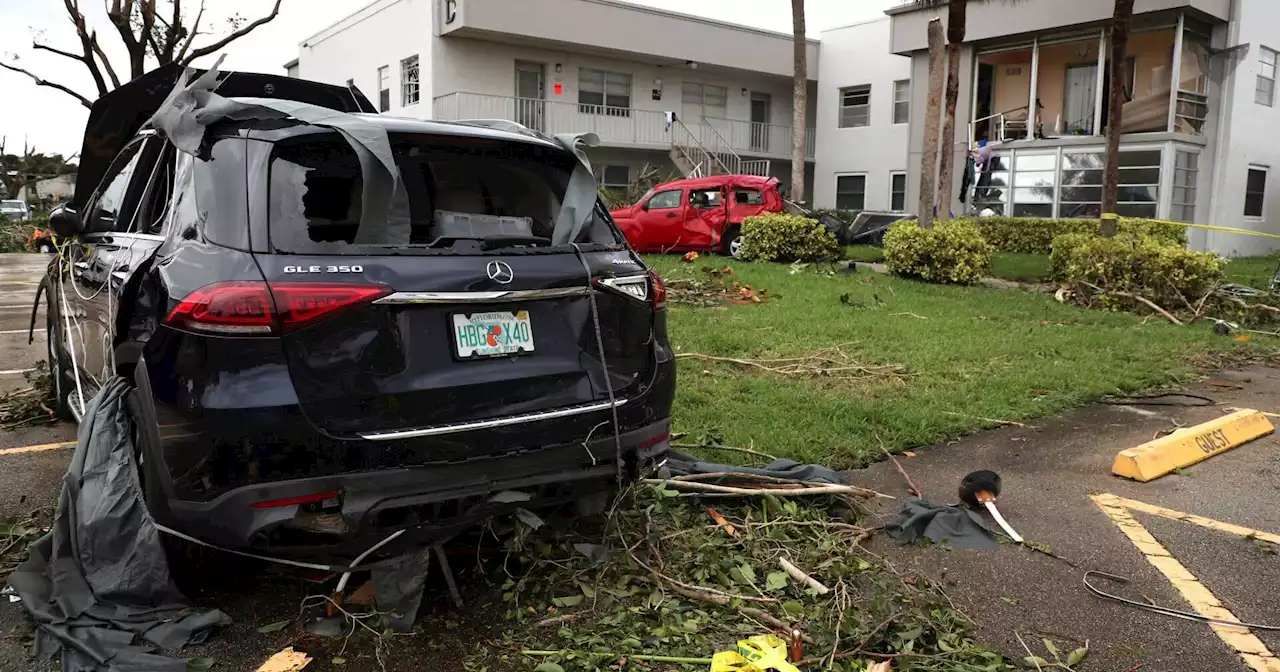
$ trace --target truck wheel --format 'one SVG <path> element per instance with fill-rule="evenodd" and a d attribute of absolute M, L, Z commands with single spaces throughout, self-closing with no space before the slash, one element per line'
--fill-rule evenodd
<path fill-rule="evenodd" d="M 725 231 L 722 241 L 722 251 L 726 256 L 730 256 L 734 258 L 739 258 L 741 254 L 742 242 L 742 237 L 740 227 L 734 226 Z"/>
<path fill-rule="evenodd" d="M 46 289 L 46 295 L 48 299 L 46 306 L 46 322 L 47 358 L 52 384 L 54 397 L 53 410 L 56 417 L 66 420 L 73 420 L 68 398 L 71 388 L 68 384 L 67 375 L 63 363 L 66 354 L 57 342 L 60 324 L 59 319 L 55 312 L 55 306 L 51 295 L 52 287 Z"/>

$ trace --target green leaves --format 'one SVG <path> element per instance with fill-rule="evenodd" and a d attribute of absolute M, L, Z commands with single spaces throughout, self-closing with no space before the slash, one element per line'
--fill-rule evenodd
<path fill-rule="evenodd" d="M 900 221 L 890 227 L 884 237 L 885 262 L 889 271 L 896 275 L 936 283 L 969 285 L 977 283 L 990 272 L 991 249 L 978 227 L 972 220 L 957 219 L 937 221 L 931 229 L 921 229 L 915 220 Z"/>
<path fill-rule="evenodd" d="M 1042 669 L 1049 666 L 1049 662 L 1045 659 L 1035 655 L 1022 658 L 1022 663 L 1025 667 L 1037 669 Z"/>
<path fill-rule="evenodd" d="M 752 566 L 748 563 L 744 563 L 730 569 L 730 575 L 736 582 L 747 585 L 754 585 L 756 580 L 756 575 Z"/>
<path fill-rule="evenodd" d="M 292 621 L 290 620 L 284 620 L 265 625 L 258 628 L 258 633 L 267 634 L 277 632 L 282 630 L 289 626 Z"/>
<path fill-rule="evenodd" d="M 1067 666 L 1075 666 L 1085 659 L 1089 651 L 1087 644 L 1086 646 L 1075 649 L 1068 655 L 1067 662 Z"/>
<path fill-rule="evenodd" d="M 544 662 L 535 667 L 533 672 L 565 672 L 564 668 L 559 664 L 551 662 Z"/>
<path fill-rule="evenodd" d="M 574 596 L 557 597 L 553 599 L 554 606 L 561 608 L 566 608 L 578 606 L 584 600 L 584 595 L 572 595 Z"/>
<path fill-rule="evenodd" d="M 778 591 L 786 587 L 789 583 L 789 576 L 786 572 L 780 571 L 769 573 L 766 578 L 766 586 L 769 591 Z"/>
<path fill-rule="evenodd" d="M 839 258 L 839 246 L 836 237 L 817 221 L 803 216 L 780 213 L 768 213 L 745 218 L 742 226 L 743 242 L 741 256 L 746 261 L 808 262 Z"/>

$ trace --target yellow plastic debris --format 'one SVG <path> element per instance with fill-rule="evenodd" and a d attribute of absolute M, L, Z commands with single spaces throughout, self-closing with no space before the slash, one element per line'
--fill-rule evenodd
<path fill-rule="evenodd" d="M 288 647 L 273 655 L 258 668 L 256 672 L 301 672 L 312 660 L 307 653 L 295 651 L 292 647 Z"/>
<path fill-rule="evenodd" d="M 787 661 L 788 654 L 786 642 L 780 638 L 773 635 L 759 635 L 738 641 L 738 650 L 715 653 L 712 659 L 711 672 L 800 672 L 798 668 Z"/>

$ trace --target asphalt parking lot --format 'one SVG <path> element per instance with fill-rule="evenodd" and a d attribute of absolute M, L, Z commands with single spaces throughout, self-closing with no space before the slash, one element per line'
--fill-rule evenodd
<path fill-rule="evenodd" d="M 1189 610 L 1187 575 L 1229 614 L 1246 622 L 1280 624 L 1280 547 L 1267 541 L 1266 533 L 1280 533 L 1280 437 L 1268 436 L 1146 485 L 1109 475 L 1115 452 L 1148 441 L 1158 432 L 1219 417 L 1228 406 L 1280 412 L 1280 370 L 1259 367 L 1215 376 L 1221 385 L 1198 384 L 1192 390 L 1218 401 L 1215 407 L 1124 407 L 1095 404 L 1054 418 L 988 432 L 949 445 L 919 450 L 901 463 L 929 500 L 953 503 L 961 476 L 982 467 L 997 470 L 1005 480 L 999 506 L 1012 525 L 1027 538 L 1073 564 L 1009 544 L 987 553 L 930 546 L 901 547 L 880 536 L 869 547 L 903 569 L 934 575 L 948 583 L 957 606 L 975 622 L 978 639 L 1019 659 L 1024 655 L 1018 635 L 1042 657 L 1044 637 L 1069 650 L 1089 641 L 1090 655 L 1077 672 L 1205 672 L 1227 670 L 1280 671 L 1280 634 L 1223 628 L 1172 618 L 1096 598 L 1080 584 L 1085 568 L 1131 577 L 1131 586 L 1103 586 L 1136 599 Z M 200 606 L 222 608 L 236 623 L 183 655 L 212 657 L 218 670 L 254 670 L 273 653 L 290 644 L 313 655 L 311 670 L 377 669 L 380 656 L 387 670 L 460 669 L 474 652 L 497 646 L 503 625 L 498 587 L 479 579 L 464 582 L 467 609 L 451 607 L 442 578 L 433 573 L 419 619 L 420 633 L 388 638 L 379 651 L 370 637 L 320 639 L 288 629 L 261 634 L 261 626 L 294 618 L 304 596 L 320 591 L 298 574 L 257 564 L 221 559 L 212 567 L 209 585 L 192 599 Z M 65 424 L 0 431 L 0 520 L 55 504 L 71 448 L 56 444 L 75 440 L 75 427 Z M 45 356 L 43 331 L 27 345 L 30 309 L 47 257 L 32 255 L 0 255 L 0 390 L 23 388 L 22 374 Z M 0 670 L 57 670 L 57 664 L 36 661 L 29 656 L 30 624 L 20 605 L 0 598 Z M 887 462 L 847 474 L 852 482 L 903 496 L 903 477 Z M 1257 539 L 1153 513 L 1158 507 L 1263 532 Z M 1164 559 L 1151 560 L 1131 539 L 1135 520 L 1183 570 L 1178 574 Z M 1128 523 L 1093 499 L 1102 494 L 1123 498 Z M 879 499 L 878 514 L 891 519 L 899 503 Z M 529 670 L 523 660 L 488 669 Z"/>

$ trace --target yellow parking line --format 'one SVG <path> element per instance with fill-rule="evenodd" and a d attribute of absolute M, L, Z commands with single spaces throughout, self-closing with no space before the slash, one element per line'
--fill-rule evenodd
<path fill-rule="evenodd" d="M 49 451 L 69 447 L 74 447 L 77 443 L 74 441 L 33 445 L 18 447 L 0 449 L 0 455 L 17 454 Z"/>
<path fill-rule="evenodd" d="M 1211 529 L 1280 544 L 1280 536 L 1225 523 L 1107 494 L 1092 496 L 1093 501 L 1122 531 L 1154 567 L 1162 573 L 1199 614 L 1214 619 L 1236 622 L 1240 621 L 1183 565 L 1162 546 L 1131 513 L 1130 509 L 1194 524 Z M 1230 647 L 1236 651 L 1249 668 L 1258 672 L 1280 672 L 1280 660 L 1251 632 L 1242 626 L 1209 624 L 1210 628 Z"/>

